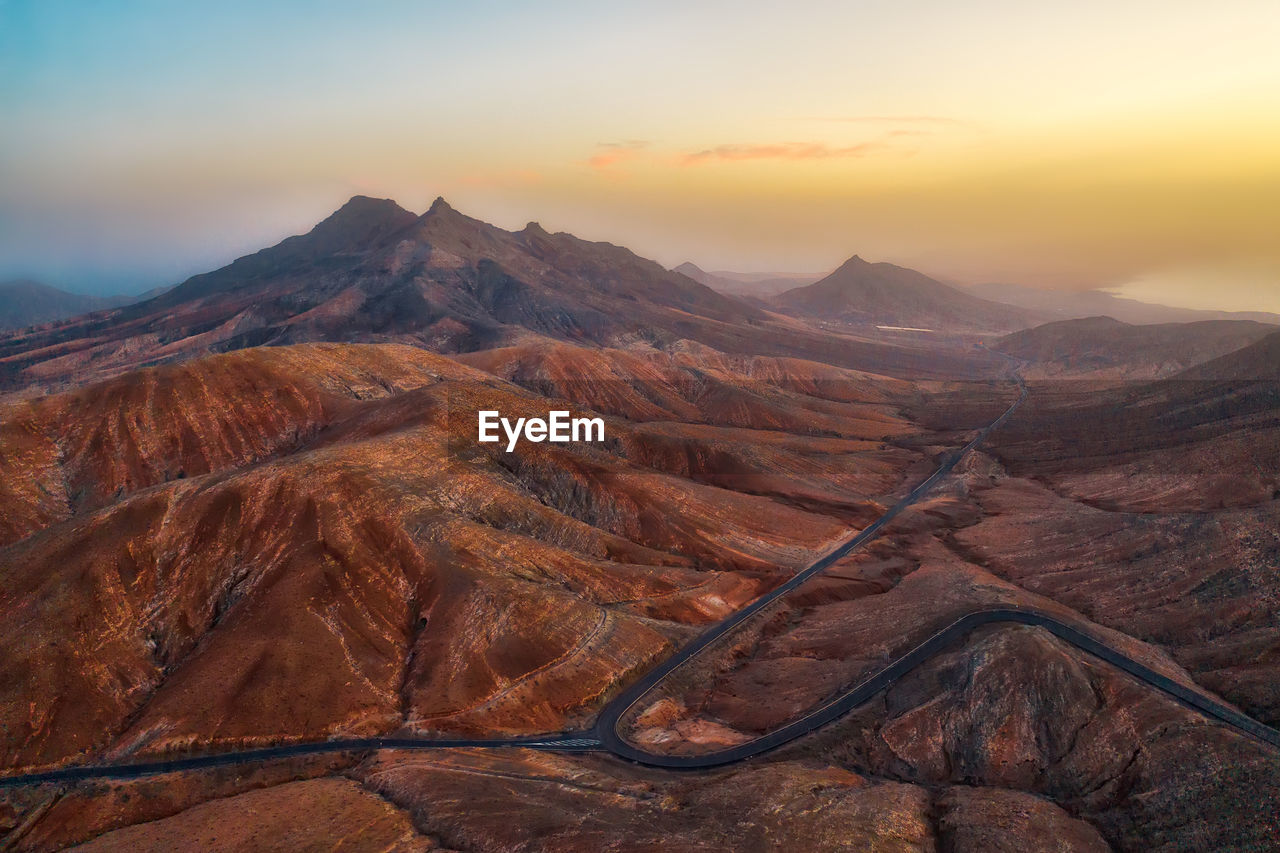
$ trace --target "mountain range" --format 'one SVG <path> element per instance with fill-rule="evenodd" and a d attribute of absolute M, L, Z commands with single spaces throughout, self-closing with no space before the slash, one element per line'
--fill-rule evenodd
<path fill-rule="evenodd" d="M 1121 317 L 1174 315 L 1182 319 L 1207 319 L 1201 313 L 1151 306 L 1096 293 L 1031 298 L 1027 288 L 978 289 L 1001 297 L 998 302 L 895 264 L 869 262 L 856 255 L 825 277 L 704 271 L 690 262 L 669 270 L 620 246 L 549 232 L 532 222 L 519 231 L 507 231 L 458 212 L 441 198 L 420 216 L 387 199 L 356 196 L 309 231 L 168 288 L 133 300 L 69 295 L 32 282 L 14 282 L 0 292 L 0 327 L 23 327 L 0 336 L 0 388 L 54 387 L 135 368 L 253 346 L 325 341 L 405 343 L 444 353 L 472 352 L 541 338 L 594 346 L 666 349 L 686 340 L 724 352 L 793 357 L 912 378 L 986 376 L 1002 369 L 999 360 L 958 341 L 940 361 L 937 340 L 925 342 L 901 329 L 937 332 L 947 341 L 955 335 L 993 336 L 1034 327 L 1078 308 L 1102 304 Z M 1226 332 L 1211 356 L 1236 337 Z"/>
<path fill-rule="evenodd" d="M 520 342 L 533 336 L 589 345 L 664 348 L 688 340 L 726 352 L 798 357 L 919 378 L 940 375 L 934 352 L 867 335 L 818 329 L 757 304 L 732 298 L 621 247 L 546 231 L 534 222 L 519 231 L 507 231 L 461 214 L 440 198 L 420 217 L 389 200 L 356 196 L 310 231 L 183 282 L 157 297 L 107 313 L 0 339 L 0 382 L 10 386 L 108 376 L 130 368 L 253 346 L 322 341 L 407 343 L 443 353 L 467 352 Z M 999 359 L 960 347 L 942 374 L 988 375 L 999 368 Z M 955 298 L 984 307 L 986 303 L 961 295 Z"/>

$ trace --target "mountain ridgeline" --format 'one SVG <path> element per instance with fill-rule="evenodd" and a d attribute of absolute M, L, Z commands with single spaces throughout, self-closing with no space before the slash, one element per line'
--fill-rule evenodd
<path fill-rule="evenodd" d="M 9 387 L 109 376 L 127 369 L 249 347 L 323 341 L 405 343 L 444 353 L 471 352 L 538 338 L 598 346 L 667 348 L 681 341 L 693 341 L 723 352 L 800 357 L 837 365 L 919 377 L 989 376 L 1001 369 L 999 358 L 961 346 L 940 362 L 935 352 L 865 336 L 832 333 L 722 293 L 618 246 L 546 231 L 534 222 L 513 233 L 461 214 L 440 198 L 420 216 L 388 200 L 356 196 L 310 231 L 188 280 L 151 300 L 47 329 L 0 339 L 0 382 Z"/>

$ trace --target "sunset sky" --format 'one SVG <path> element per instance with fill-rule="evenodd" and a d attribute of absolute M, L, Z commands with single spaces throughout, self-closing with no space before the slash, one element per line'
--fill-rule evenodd
<path fill-rule="evenodd" d="M 176 281 L 308 228 L 355 193 L 391 197 L 420 212 L 439 194 L 466 213 L 515 229 L 527 221 L 625 245 L 668 266 L 690 259 L 708 269 L 824 271 L 855 253 L 960 281 L 996 281 L 1072 289 L 1107 287 L 1168 304 L 1280 311 L 1280 9 L 1275 0 L 1131 2 L 798 2 L 494 3 L 173 2 L 0 0 L 0 278 L 25 274 L 78 290 L 136 290 Z"/>

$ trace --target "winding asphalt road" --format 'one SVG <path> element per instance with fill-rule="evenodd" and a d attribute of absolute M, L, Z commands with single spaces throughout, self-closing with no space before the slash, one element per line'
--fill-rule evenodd
<path fill-rule="evenodd" d="M 960 450 L 948 456 L 936 471 L 873 523 L 780 586 L 714 626 L 636 682 L 606 706 L 598 718 L 594 734 L 608 752 L 643 764 L 676 769 L 700 769 L 737 762 L 762 754 L 826 725 L 867 701 L 932 656 L 941 652 L 979 626 L 996 623 L 1016 623 L 1044 628 L 1066 642 L 1126 672 L 1207 717 L 1220 721 L 1265 743 L 1280 747 L 1280 732 L 1242 713 L 1149 668 L 1090 634 L 1040 611 L 1015 607 L 987 608 L 966 614 L 847 691 L 797 719 L 758 738 L 720 751 L 691 755 L 669 755 L 647 751 L 626 740 L 618 729 L 621 721 L 655 687 L 737 626 L 877 536 L 897 514 L 920 500 L 1018 409 L 1029 393 L 1020 375 L 1015 375 L 1021 393 L 1008 409 Z"/>
<path fill-rule="evenodd" d="M 941 652 L 978 627 L 998 622 L 1038 626 L 1076 647 L 1124 671 L 1207 718 L 1221 722 L 1261 742 L 1280 748 L 1280 732 L 1198 691 L 1154 671 L 1093 636 L 1043 612 L 1013 607 L 983 609 L 964 615 L 849 690 L 782 727 L 750 741 L 717 752 L 694 755 L 667 755 L 645 751 L 626 740 L 619 732 L 619 722 L 656 686 L 748 619 L 878 536 L 899 513 L 916 503 L 953 471 L 957 464 L 1011 416 L 1027 397 L 1026 386 L 1018 376 L 1019 398 L 961 449 L 946 456 L 939 468 L 878 519 L 767 594 L 713 626 L 622 692 L 603 709 L 592 732 L 512 739 L 438 739 L 385 737 L 341 739 L 225 752 L 159 761 L 116 764 L 88 764 L 0 778 L 0 788 L 101 779 L 124 779 L 299 756 L 353 752 L 458 748 L 522 748 L 557 751 L 604 751 L 646 765 L 676 769 L 702 769 L 742 761 L 778 747 L 831 722 L 870 699 L 929 658 Z"/>
<path fill-rule="evenodd" d="M 1013 623 L 1041 627 L 1074 646 L 1119 668 L 1204 716 L 1224 723 L 1267 744 L 1280 748 L 1280 732 L 1234 709 L 1149 668 L 1087 633 L 1042 612 L 1013 607 L 978 610 L 961 617 L 856 686 L 803 716 L 761 737 L 720 751 L 693 755 L 664 755 L 639 749 L 618 734 L 618 722 L 645 694 L 628 695 L 629 703 L 614 702 L 604 710 L 596 734 L 607 751 L 646 765 L 677 769 L 702 769 L 738 762 L 777 748 L 835 720 L 868 701 L 929 658 L 943 651 L 976 628 L 992 623 Z"/>

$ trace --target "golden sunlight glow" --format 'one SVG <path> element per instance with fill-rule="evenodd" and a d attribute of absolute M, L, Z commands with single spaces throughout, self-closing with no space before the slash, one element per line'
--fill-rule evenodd
<path fill-rule="evenodd" d="M 3 148 L 0 212 L 10 226 L 0 251 L 48 258 L 51 232 L 61 245 L 91 243 L 127 255 L 157 243 L 199 265 L 303 229 L 355 192 L 391 197 L 416 210 L 443 194 L 459 209 L 511 228 L 537 218 L 544 226 L 620 243 L 670 265 L 689 259 L 709 268 L 822 270 L 855 253 L 917 267 L 944 278 L 1070 288 L 1112 287 L 1183 302 L 1280 309 L 1280 8 L 1270 1 L 1030 4 L 999 0 L 960 5 L 936 0 L 853 4 L 809 0 L 796 4 L 625 4 L 587 16 L 572 4 L 471 12 L 399 8 L 397 14 L 361 12 L 359 22 L 319 13 L 292 41 L 248 43 L 237 66 L 225 66 L 226 48 L 190 49 L 170 80 L 139 61 L 128 79 L 113 80 L 134 31 L 76 46 L 85 74 L 21 82 L 1 105 L 12 118 Z M 241 11 L 202 26 L 235 41 Z M 376 35 L 350 45 L 342 34 L 352 25 Z"/>

